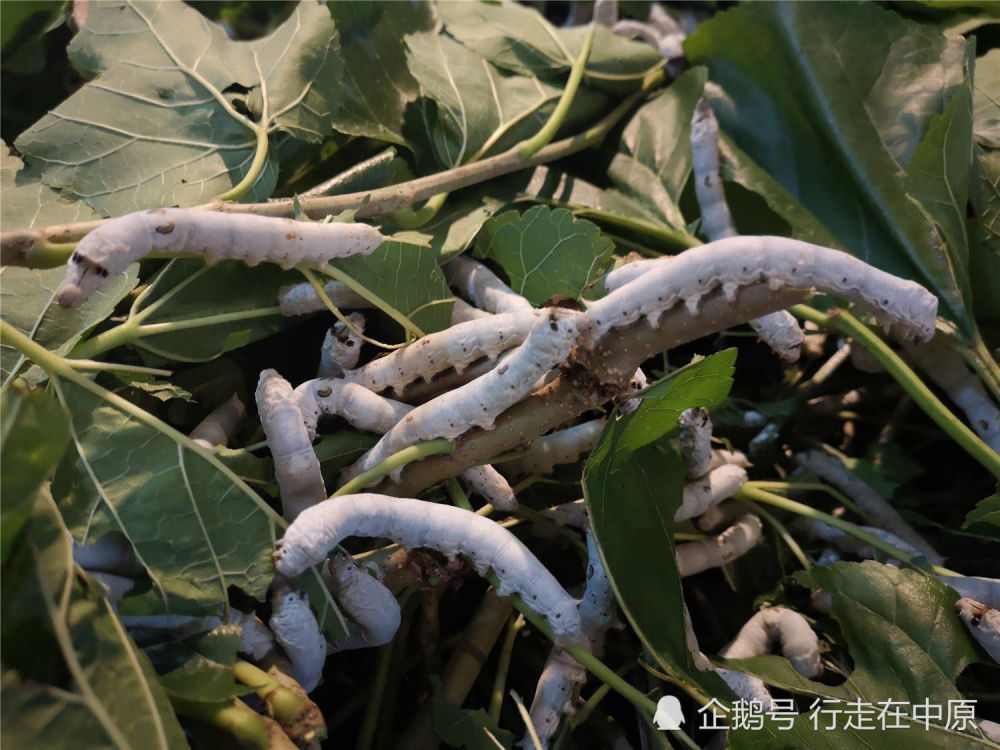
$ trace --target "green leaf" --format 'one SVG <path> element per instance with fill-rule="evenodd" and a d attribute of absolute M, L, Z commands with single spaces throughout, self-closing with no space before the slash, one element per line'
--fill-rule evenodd
<path fill-rule="evenodd" d="M 505 150 L 537 132 L 545 123 L 562 93 L 562 88 L 542 81 L 532 75 L 514 75 L 500 70 L 473 51 L 444 35 L 428 32 L 406 36 L 408 67 L 424 93 L 436 106 L 422 105 L 423 135 L 432 146 L 438 162 L 449 169 L 489 153 Z M 579 89 L 566 120 L 566 128 L 576 123 L 593 121 L 606 99 L 586 89 Z"/>
<path fill-rule="evenodd" d="M 968 513 L 962 525 L 963 530 L 1000 541 L 1000 487 L 996 493 L 978 502 L 976 506 Z"/>
<path fill-rule="evenodd" d="M 922 282 L 941 297 L 941 314 L 955 322 L 963 336 L 972 338 L 975 327 L 962 292 L 968 286 L 958 248 L 948 247 L 928 226 L 928 217 L 907 193 L 900 175 L 936 116 L 965 84 L 965 43 L 960 39 L 949 39 L 874 5 L 750 4 L 717 15 L 685 40 L 685 53 L 693 64 L 704 64 L 725 93 L 713 98 L 713 110 L 734 142 L 820 220 L 848 251 L 891 273 Z"/>
<path fill-rule="evenodd" d="M 973 128 L 976 141 L 981 145 L 992 148 L 1000 148 L 1000 49 L 992 49 L 975 61 L 975 81 L 973 97 Z"/>
<path fill-rule="evenodd" d="M 970 271 L 976 315 L 981 319 L 1000 319 L 1000 295 L 995 294 L 995 280 L 1000 277 L 1000 150 L 987 150 L 975 146 L 975 180 L 972 187 L 971 201 L 977 216 L 970 256 Z"/>
<path fill-rule="evenodd" d="M 282 521 L 274 511 L 215 456 L 154 417 L 100 389 L 97 394 L 72 382 L 59 380 L 55 391 L 71 415 L 72 445 L 57 470 L 52 489 L 75 540 L 81 544 L 92 542 L 110 531 L 120 531 L 128 539 L 153 586 L 128 598 L 129 614 L 170 613 L 198 615 L 221 615 L 228 599 L 227 587 L 234 586 L 262 600 L 274 573 L 271 556 Z M 309 594 L 331 637 L 343 637 L 347 627 L 314 570 L 303 576 L 316 580 Z"/>
<path fill-rule="evenodd" d="M 442 330 L 449 327 L 453 296 L 437 263 L 436 254 L 432 248 L 395 241 L 386 241 L 368 256 L 355 256 L 334 260 L 332 264 L 405 315 L 417 326 L 426 333 Z"/>
<path fill-rule="evenodd" d="M 107 317 L 119 301 L 135 287 L 138 277 L 133 269 L 115 278 L 78 308 L 66 311 L 54 302 L 55 290 L 65 276 L 65 268 L 56 268 L 43 270 L 4 266 L 0 270 L 0 317 L 44 347 L 59 354 L 66 354 L 87 330 Z M 87 220 L 98 217 L 85 203 L 68 201 L 49 188 L 36 181 L 37 177 L 25 171 L 21 160 L 8 152 L 6 145 L 0 142 L 0 189 L 4 195 L 0 206 L 0 218 L 5 228 L 41 226 Z M 19 352 L 3 344 L 0 348 L 0 373 L 6 385 L 26 362 Z M 27 377 L 36 383 L 43 375 L 36 368 Z"/>
<path fill-rule="evenodd" d="M 173 261 L 161 271 L 144 294 L 132 305 L 125 326 L 139 325 L 136 345 L 165 358 L 191 362 L 208 360 L 298 324 L 297 318 L 282 316 L 276 307 L 278 290 L 282 285 L 300 283 L 303 279 L 297 272 L 281 271 L 277 266 L 266 264 L 251 268 L 238 261 L 227 261 L 209 266 L 198 260 L 178 260 Z M 218 316 L 226 316 L 220 323 Z"/>
<path fill-rule="evenodd" d="M 537 306 L 556 294 L 579 299 L 584 289 L 602 275 L 609 263 L 614 247 L 611 241 L 600 236 L 600 230 L 589 221 L 575 219 L 568 210 L 535 206 L 521 215 L 516 211 L 506 212 L 486 222 L 476 255 L 498 262 L 506 273 L 512 288 Z"/>
<path fill-rule="evenodd" d="M 728 692 L 718 675 L 697 670 L 686 647 L 683 597 L 673 549 L 674 514 L 681 501 L 684 473 L 682 461 L 675 450 L 666 450 L 661 441 L 677 430 L 677 419 L 684 409 L 697 406 L 712 407 L 722 402 L 731 387 L 736 350 L 730 348 L 681 371 L 644 399 L 638 410 L 608 423 L 585 468 L 583 486 L 587 508 L 602 559 L 623 612 L 647 649 L 666 673 L 715 695 L 728 696 Z"/>
<path fill-rule="evenodd" d="M 855 666 L 842 685 L 832 686 L 806 680 L 775 659 L 728 660 L 727 665 L 750 672 L 790 690 L 847 702 L 858 700 L 872 705 L 876 714 L 870 717 L 879 732 L 844 728 L 844 716 L 837 730 L 824 729 L 830 717 L 821 715 L 819 729 L 814 729 L 808 712 L 798 715 L 790 731 L 779 731 L 766 721 L 763 730 L 739 730 L 729 733 L 733 748 L 793 747 L 890 750 L 905 741 L 907 748 L 976 748 L 993 746 L 978 738 L 945 728 L 944 723 L 932 721 L 926 731 L 923 722 L 908 721 L 909 728 L 881 731 L 876 719 L 880 701 L 893 700 L 916 704 L 928 701 L 947 710 L 948 701 L 964 698 L 954 683 L 959 673 L 977 657 L 976 649 L 953 608 L 958 595 L 929 575 L 869 561 L 862 563 L 839 563 L 794 574 L 800 584 L 828 592 L 832 599 L 831 615 L 838 621 Z"/>
<path fill-rule="evenodd" d="M 191 206 L 223 194 L 246 175 L 255 156 L 259 128 L 283 130 L 300 139 L 317 142 L 329 134 L 329 118 L 339 91 L 341 63 L 336 31 L 324 5 L 301 2 L 288 20 L 265 38 L 249 42 L 230 42 L 223 28 L 183 3 L 122 1 L 92 3 L 86 24 L 70 45 L 69 57 L 81 72 L 97 76 L 20 136 L 16 147 L 40 170 L 42 181 L 67 196 L 81 199 L 105 216 L 166 205 Z M 271 160 L 247 196 L 250 200 L 264 200 L 275 186 L 275 165 Z"/>
<path fill-rule="evenodd" d="M 5 747 L 47 747 L 188 748 L 183 733 L 145 655 L 135 647 L 96 583 L 77 573 L 68 536 L 52 497 L 40 491 L 31 518 L 3 574 L 3 637 L 4 667 L 2 705 L 2 739 Z M 47 674 L 38 667 L 42 661 L 52 668 Z"/>
<path fill-rule="evenodd" d="M 449 701 L 437 676 L 432 676 L 430 680 L 434 690 L 432 709 L 434 733 L 438 738 L 452 747 L 468 750 L 495 750 L 499 747 L 509 750 L 513 745 L 516 737 L 511 732 L 501 728 L 483 709 L 472 710 L 462 708 Z"/>
<path fill-rule="evenodd" d="M 27 392 L 15 384 L 0 391 L 0 411 L 3 415 L 3 422 L 0 426 L 0 463 L 3 467 L 0 477 L 0 520 L 0 562 L 6 562 L 13 542 L 30 516 L 36 490 L 52 471 L 69 442 L 69 423 L 66 413 L 49 393 L 42 391 Z"/>
<path fill-rule="evenodd" d="M 552 27 L 537 10 L 515 3 L 454 2 L 439 4 L 438 10 L 449 34 L 475 53 L 485 57 L 497 66 L 520 74 L 551 78 L 567 73 L 580 52 L 587 29 L 583 27 L 561 29 Z M 636 89 L 645 75 L 661 66 L 663 61 L 656 50 L 649 45 L 614 35 L 609 28 L 597 26 L 593 47 L 586 66 L 585 84 L 622 95 Z"/>
<path fill-rule="evenodd" d="M 234 697 L 251 693 L 252 689 L 236 681 L 233 668 L 240 644 L 240 625 L 224 625 L 210 632 L 188 639 L 182 643 L 176 643 L 171 655 L 174 659 L 185 658 L 184 664 L 160 676 L 160 682 L 168 694 L 190 701 L 209 703 L 226 701 Z"/>
<path fill-rule="evenodd" d="M 330 3 L 330 11 L 340 36 L 345 64 L 340 104 L 333 116 L 333 126 L 344 133 L 381 139 L 407 146 L 403 133 L 403 122 L 407 106 L 418 98 L 420 92 L 418 84 L 407 68 L 403 35 L 431 30 L 435 21 L 430 3 L 398 3 L 391 6 L 379 3 L 342 3 Z"/>

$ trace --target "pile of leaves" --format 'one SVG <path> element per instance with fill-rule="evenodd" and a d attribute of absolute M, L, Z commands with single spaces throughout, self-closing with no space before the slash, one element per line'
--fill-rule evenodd
<path fill-rule="evenodd" d="M 484 260 L 534 305 L 594 298 L 604 275 L 630 253 L 653 258 L 702 244 L 688 137 L 695 104 L 706 96 L 720 121 L 724 189 L 739 233 L 784 235 L 847 251 L 885 271 L 920 282 L 939 297 L 942 337 L 994 388 L 1000 324 L 1000 25 L 976 4 L 746 4 L 713 14 L 707 6 L 673 8 L 691 33 L 667 68 L 657 48 L 597 26 L 581 83 L 552 142 L 527 156 L 516 149 L 549 122 L 586 39 L 586 26 L 563 26 L 568 3 L 457 3 L 182 3 L 117 1 L 88 4 L 3 3 L 3 207 L 2 321 L 29 339 L 29 346 L 2 339 L 2 741 L 13 747 L 220 747 L 235 741 L 177 706 L 224 704 L 253 690 L 235 678 L 236 634 L 135 640 L 119 618 L 158 614 L 222 617 L 231 606 L 267 615 L 275 542 L 283 532 L 273 468 L 255 417 L 228 448 L 199 452 L 185 435 L 234 392 L 249 404 L 260 370 L 274 366 L 293 383 L 313 378 L 329 314 L 285 318 L 275 303 L 279 287 L 304 280 L 299 272 L 178 258 L 135 264 L 75 311 L 53 304 L 68 254 L 94 221 L 161 206 L 195 207 L 230 198 L 257 210 L 311 221 L 330 215 L 375 221 L 389 239 L 374 253 L 333 264 L 424 334 L 448 328 L 453 298 L 440 266 L 462 251 Z M 898 730 L 816 729 L 808 711 L 814 700 L 936 702 L 978 700 L 977 717 L 998 720 L 996 670 L 953 612 L 957 594 L 920 568 L 867 561 L 804 568 L 789 546 L 791 515 L 772 511 L 762 544 L 736 563 L 680 581 L 673 553 L 676 538 L 695 531 L 673 522 L 684 469 L 674 444 L 680 412 L 695 405 L 712 409 L 718 435 L 745 451 L 765 419 L 771 435 L 753 451 L 752 479 L 777 481 L 795 469 L 793 452 L 828 444 L 850 457 L 849 468 L 885 496 L 965 575 L 999 576 L 1000 504 L 993 477 L 917 407 L 889 374 L 823 366 L 843 343 L 833 334 L 795 365 L 782 365 L 746 329 L 705 337 L 649 359 L 644 368 L 658 380 L 637 412 L 611 421 L 590 459 L 516 486 L 524 512 L 516 532 L 571 591 L 583 583 L 586 560 L 579 537 L 530 512 L 585 496 L 625 626 L 610 635 L 604 660 L 640 692 L 682 694 L 689 734 L 703 746 L 701 703 L 735 698 L 714 674 L 697 671 L 685 643 L 684 601 L 706 654 L 717 653 L 759 605 L 778 603 L 810 612 L 828 649 L 826 677 L 810 682 L 772 655 L 738 665 L 798 702 L 791 730 L 734 728 L 727 739 L 733 747 L 997 747 L 973 730 L 955 730 L 942 718 Z M 403 626 L 392 645 L 331 658 L 314 699 L 327 720 L 331 748 L 360 736 L 361 747 L 510 747 L 525 727 L 513 700 L 486 714 L 495 685 L 530 697 L 550 644 L 535 628 L 509 628 L 506 642 L 473 668 L 454 666 L 463 643 L 483 636 L 472 619 L 487 584 L 442 565 L 406 589 Z M 592 679 L 557 741 L 565 748 L 667 741 L 636 718 L 636 707 Z M 99 585 L 74 564 L 71 541 L 86 545 L 111 533 L 123 535 L 143 567 L 136 586 L 113 609 Z M 336 424 L 315 446 L 328 482 L 375 442 L 372 436 Z M 329 639 L 346 635 L 347 623 L 316 573 L 299 578 Z M 367 310 L 370 337 L 397 344 L 407 337 L 393 315 Z M 799 488 L 796 498 L 826 511 L 838 504 L 828 494 Z M 447 699 L 456 671 L 469 681 L 461 707 Z M 830 593 L 828 613 L 809 610 L 809 591 Z M 499 642 L 510 609 L 502 610 L 483 651 Z M 861 394 L 847 409 L 817 409 L 849 392 Z M 650 4 L 629 1 L 619 11 L 645 20 Z M 822 547 L 801 537 L 799 543 L 810 561 Z M 439 484 L 420 497 L 448 502 Z"/>

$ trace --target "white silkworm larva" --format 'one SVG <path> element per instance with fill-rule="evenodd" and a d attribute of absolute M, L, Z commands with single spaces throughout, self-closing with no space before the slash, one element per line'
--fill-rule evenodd
<path fill-rule="evenodd" d="M 326 333 L 321 349 L 320 363 L 317 373 L 318 378 L 342 377 L 345 371 L 355 367 L 360 357 L 362 344 L 362 339 L 355 330 L 362 334 L 365 326 L 365 317 L 360 313 L 353 313 L 347 316 L 347 321 L 354 327 L 354 331 L 341 321 L 337 321 Z"/>
<path fill-rule="evenodd" d="M 285 582 L 275 588 L 272 603 L 273 609 L 269 624 L 278 643 L 282 646 L 292 665 L 295 677 L 306 693 L 310 692 L 320 683 L 327 652 L 327 644 L 309 604 L 308 594 L 298 592 Z"/>
<path fill-rule="evenodd" d="M 1000 663 L 1000 611 L 970 598 L 961 598 L 955 604 L 957 613 L 975 638 L 994 661 Z"/>
<path fill-rule="evenodd" d="M 477 307 L 491 313 L 529 312 L 534 309 L 528 300 L 515 292 L 484 265 L 464 255 L 459 255 L 448 262 L 442 268 L 448 283 L 457 288 Z"/>
<path fill-rule="evenodd" d="M 987 738 L 994 742 L 1000 743 L 1000 723 L 977 718 L 977 722 L 980 729 Z"/>
<path fill-rule="evenodd" d="M 454 325 L 447 330 L 427 335 L 406 347 L 374 360 L 360 368 L 346 372 L 344 378 L 376 392 L 391 388 L 398 393 L 408 384 L 420 378 L 429 381 L 433 376 L 450 368 L 460 372 L 483 356 L 493 360 L 500 354 L 523 343 L 533 328 L 545 315 L 540 312 L 530 311 L 489 316 Z"/>
<path fill-rule="evenodd" d="M 773 708 L 773 699 L 764 682 L 755 676 L 740 672 L 719 667 L 714 669 L 737 696 L 746 703 L 750 712 L 755 713 L 770 713 Z"/>
<path fill-rule="evenodd" d="M 574 713 L 575 709 L 573 704 L 580 687 L 586 681 L 586 671 L 561 648 L 553 647 L 551 650 L 538 681 L 529 712 L 532 724 L 544 750 L 549 747 L 550 740 L 557 730 L 562 717 Z M 520 744 L 522 748 L 535 748 L 527 736 Z"/>
<path fill-rule="evenodd" d="M 189 436 L 193 441 L 206 448 L 212 448 L 218 446 L 227 446 L 230 440 L 235 436 L 246 416 L 246 407 L 235 393 L 231 398 L 207 415 L 192 431 Z"/>
<path fill-rule="evenodd" d="M 689 479 L 697 479 L 708 473 L 712 460 L 711 438 L 712 434 L 712 423 L 707 410 L 701 407 L 688 409 L 682 412 L 678 421 L 680 426 L 680 434 L 678 439 L 684 462 L 687 468 L 686 475 Z"/>
<path fill-rule="evenodd" d="M 309 440 L 314 439 L 320 414 L 339 415 L 357 429 L 384 434 L 416 407 L 379 396 L 358 384 L 336 379 L 328 378 L 308 381 L 294 389 Z M 501 511 L 514 512 L 518 506 L 514 493 L 506 479 L 489 465 L 468 468 L 461 475 L 471 487 Z"/>
<path fill-rule="evenodd" d="M 703 98 L 697 103 L 691 124 L 691 136 L 693 177 L 697 199 L 701 212 L 703 230 L 710 240 L 720 240 L 737 235 L 726 200 L 719 170 L 718 123 L 707 99 Z M 804 335 L 794 316 L 786 311 L 778 311 L 749 321 L 751 326 L 768 346 L 783 359 L 790 362 L 798 361 Z"/>
<path fill-rule="evenodd" d="M 504 463 L 503 467 L 513 475 L 528 474 L 544 474 L 551 473 L 556 465 L 576 462 L 584 455 L 588 454 L 597 444 L 607 420 L 603 418 L 588 421 L 538 437 L 521 457 Z"/>
<path fill-rule="evenodd" d="M 321 265 L 333 258 L 372 253 L 385 239 L 375 227 L 361 223 L 329 223 L 305 222 L 246 214 L 235 214 L 175 208 L 159 208 L 131 213 L 109 221 L 86 235 L 78 244 L 67 265 L 66 277 L 57 291 L 56 300 L 64 307 L 77 307 L 112 276 L 123 272 L 128 266 L 152 253 L 181 253 L 202 255 L 209 264 L 225 259 L 239 259 L 252 266 L 267 260 L 288 269 L 301 262 L 310 262 Z"/>
<path fill-rule="evenodd" d="M 561 308 L 549 308 L 542 315 L 524 342 L 501 365 L 473 381 L 417 407 L 383 436 L 382 440 L 348 470 L 347 474 L 356 475 L 371 468 L 394 453 L 411 444 L 436 438 L 454 439 L 475 426 L 491 430 L 496 417 L 529 394 L 540 376 L 566 359 L 587 324 L 587 317 L 581 313 Z M 396 470 L 391 475 L 396 482 L 402 470 Z"/>
<path fill-rule="evenodd" d="M 675 549 L 678 570 L 681 577 L 687 577 L 727 563 L 743 555 L 756 545 L 762 535 L 762 523 L 756 515 L 746 514 L 719 535 L 705 540 L 678 545 Z"/>
<path fill-rule="evenodd" d="M 683 521 L 703 514 L 710 508 L 717 505 L 737 492 L 748 479 L 746 469 L 732 464 L 727 464 L 711 471 L 706 475 L 685 485 L 683 489 L 683 500 L 674 517 L 674 521 Z"/>
<path fill-rule="evenodd" d="M 560 643 L 582 639 L 580 618 L 575 601 L 524 544 L 503 527 L 488 519 L 462 509 L 413 499 L 363 493 L 342 496 L 310 508 L 288 527 L 275 555 L 277 570 L 286 576 L 294 577 L 310 566 L 323 560 L 336 544 L 349 536 L 386 537 L 407 549 L 430 547 L 450 556 L 461 554 L 469 558 L 481 576 L 491 568 L 499 580 L 498 594 L 503 597 L 516 592 L 534 609 L 546 618 Z"/>
<path fill-rule="evenodd" d="M 241 637 L 239 651 L 248 655 L 256 661 L 262 660 L 274 647 L 275 640 L 272 632 L 253 612 L 247 613 L 233 609 L 230 615 L 230 622 L 241 626 Z"/>
<path fill-rule="evenodd" d="M 616 400 L 619 401 L 621 411 L 626 414 L 634 412 L 642 403 L 642 398 L 627 398 L 631 395 L 639 392 L 646 388 L 648 384 L 648 380 L 641 368 L 637 368 L 627 387 L 616 396 Z"/>
<path fill-rule="evenodd" d="M 645 274 L 588 305 L 588 313 L 595 326 L 595 335 L 599 337 L 614 327 L 626 326 L 646 316 L 654 327 L 663 312 L 682 301 L 691 314 L 697 314 L 699 299 L 720 285 L 729 301 L 734 301 L 740 287 L 763 281 L 775 290 L 783 286 L 818 289 L 860 304 L 902 336 L 925 342 L 933 338 L 938 298 L 916 282 L 904 280 L 881 271 L 843 252 L 788 238 L 769 236 L 737 236 L 689 249 L 679 256 L 651 261 Z"/>
<path fill-rule="evenodd" d="M 965 413 L 970 425 L 983 441 L 995 452 L 1000 453 L 1000 410 L 986 391 L 981 381 L 967 367 L 959 354 L 946 345 L 935 342 L 931 342 L 922 346 L 904 345 L 906 352 L 930 377 Z"/>
<path fill-rule="evenodd" d="M 575 501 L 565 503 L 549 508 L 542 512 L 545 516 L 552 518 L 557 524 L 580 529 L 587 529 L 587 513 L 584 499 L 581 498 Z"/>
<path fill-rule="evenodd" d="M 278 294 L 278 301 L 282 316 L 303 315 L 328 309 L 325 303 L 316 292 L 315 288 L 308 281 L 296 284 L 280 287 Z M 339 281 L 331 280 L 324 285 L 324 290 L 331 301 L 338 309 L 365 309 L 375 307 L 372 303 Z"/>
<path fill-rule="evenodd" d="M 135 580 L 131 578 L 98 571 L 87 571 L 88 575 L 97 581 L 104 590 L 105 595 L 114 610 L 117 611 L 118 604 L 120 600 L 127 592 L 133 588 L 135 584 Z"/>
<path fill-rule="evenodd" d="M 1000 579 L 971 576 L 951 576 L 937 575 L 938 579 L 956 591 L 962 597 L 971 598 L 995 609 L 1000 609 Z"/>
<path fill-rule="evenodd" d="M 256 393 L 256 399 L 261 423 L 271 451 L 285 518 L 292 521 L 302 510 L 326 499 L 327 495 L 319 462 L 308 435 L 298 401 L 290 384 L 275 371 L 269 369 L 262 371 Z"/>
<path fill-rule="evenodd" d="M 811 536 L 824 540 L 832 544 L 841 552 L 850 553 L 863 558 L 872 559 L 878 554 L 872 546 L 856 537 L 824 523 L 813 519 L 800 518 L 794 523 L 795 527 L 803 530 Z M 879 528 L 870 526 L 860 526 L 861 529 L 889 544 L 897 547 L 901 550 L 915 556 L 924 555 L 922 551 L 898 536 Z"/>
<path fill-rule="evenodd" d="M 891 505 L 868 485 L 850 473 L 839 459 L 817 451 L 810 451 L 796 454 L 795 459 L 800 465 L 836 487 L 855 502 L 860 510 L 867 514 L 884 529 L 906 541 L 934 563 L 938 564 L 942 563 L 942 558 L 923 538 Z"/>
<path fill-rule="evenodd" d="M 727 464 L 731 464 L 739 466 L 743 468 L 751 468 L 753 465 L 742 451 L 731 451 L 723 449 L 716 449 L 712 451 L 712 457 L 709 469 L 710 471 L 723 465 Z"/>
<path fill-rule="evenodd" d="M 609 27 L 614 25 L 618 19 L 619 14 L 617 0 L 595 0 L 593 11 L 593 21 L 598 24 Z"/>
<path fill-rule="evenodd" d="M 612 621 L 615 599 L 611 584 L 601 560 L 592 531 L 588 526 L 586 530 L 586 537 L 588 556 L 588 563 L 585 590 L 578 607 L 584 633 L 590 640 L 592 653 L 599 657 L 603 651 L 604 635 Z"/>
<path fill-rule="evenodd" d="M 496 469 L 489 465 L 471 467 L 463 472 L 461 476 L 474 492 L 479 494 L 495 507 L 499 511 L 512 513 L 518 509 L 518 503 L 515 494 L 509 483 Z"/>
<path fill-rule="evenodd" d="M 379 646 L 389 642 L 394 637 L 401 621 L 401 612 L 398 602 L 389 589 L 358 566 L 351 557 L 338 550 L 325 564 L 323 570 L 324 581 L 342 610 L 359 626 L 359 632 L 335 643 L 329 648 L 329 653 Z"/>
<path fill-rule="evenodd" d="M 452 326 L 465 322 L 489 317 L 493 314 L 470 305 L 461 299 L 456 298 L 452 307 L 451 322 Z"/>
<path fill-rule="evenodd" d="M 740 659 L 767 654 L 774 643 L 780 643 L 782 655 L 788 659 L 797 672 L 810 679 L 819 676 L 823 670 L 819 649 L 819 639 L 804 617 L 795 611 L 780 607 L 772 607 L 758 612 L 742 627 L 735 639 L 719 653 L 725 658 Z"/>
<path fill-rule="evenodd" d="M 133 547 L 122 533 L 112 532 L 105 535 L 92 544 L 81 546 L 72 541 L 72 553 L 74 561 L 82 568 L 90 572 L 104 572 L 129 577 L 141 575 L 145 569 L 136 557 Z"/>
<path fill-rule="evenodd" d="M 730 500 L 709 508 L 697 520 L 696 525 L 698 529 L 706 533 L 724 524 L 730 524 L 745 514 L 747 509 L 746 505 L 738 501 Z"/>

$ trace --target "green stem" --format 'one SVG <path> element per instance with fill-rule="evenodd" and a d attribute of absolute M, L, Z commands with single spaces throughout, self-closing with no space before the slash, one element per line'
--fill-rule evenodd
<path fill-rule="evenodd" d="M 44 269 L 58 267 L 66 264 L 70 256 L 77 246 L 77 242 L 59 243 L 50 243 L 44 240 L 40 240 L 29 248 L 24 255 L 25 263 L 28 267 Z"/>
<path fill-rule="evenodd" d="M 138 323 L 136 318 L 131 318 L 122 324 L 88 340 L 75 347 L 72 353 L 73 358 L 90 359 L 110 350 L 146 337 L 211 326 L 232 322 L 281 315 L 279 306 L 253 309 L 161 323 L 145 324 Z"/>
<path fill-rule="evenodd" d="M 395 639 L 379 647 L 376 664 L 367 706 L 358 735 L 356 750 L 370 750 L 377 730 L 379 713 L 391 663 L 394 647 Z"/>
<path fill-rule="evenodd" d="M 360 474 L 351 480 L 333 494 L 331 498 L 355 493 L 362 490 L 369 485 L 382 478 L 394 470 L 414 461 L 437 454 L 452 453 L 455 449 L 455 442 L 444 439 L 437 439 L 416 444 L 403 449 L 387 458 L 372 468 Z"/>
<path fill-rule="evenodd" d="M 254 60 L 260 77 L 261 95 L 263 104 L 260 121 L 255 125 L 257 140 L 254 158 L 247 173 L 239 183 L 218 197 L 218 200 L 238 200 L 250 190 L 259 178 L 267 162 L 269 147 L 268 125 L 269 117 L 266 81 L 260 69 L 258 59 L 255 51 Z"/>
<path fill-rule="evenodd" d="M 415 211 L 410 206 L 404 206 L 391 214 L 391 219 L 403 229 L 416 229 L 425 224 L 436 216 L 448 198 L 449 193 L 443 192 L 435 195 L 428 199 L 420 209 Z"/>
<path fill-rule="evenodd" d="M 543 127 L 533 136 L 515 147 L 517 154 L 524 158 L 528 158 L 534 155 L 549 144 L 565 120 L 583 78 L 586 62 L 590 54 L 596 30 L 596 24 L 591 23 L 584 39 L 580 54 L 574 62 L 566 85 L 556 107 Z"/>
<path fill-rule="evenodd" d="M 168 377 L 172 375 L 174 371 L 148 367 L 116 363 L 103 362 L 86 359 L 72 359 L 67 361 L 73 369 L 80 371 L 112 371 L 145 374 L 164 377 Z"/>
<path fill-rule="evenodd" d="M 260 716 L 240 700 L 235 698 L 231 703 L 209 703 L 187 700 L 170 694 L 170 701 L 177 715 L 198 720 L 219 728 L 229 733 L 245 747 L 256 748 L 266 750 L 270 743 L 268 732 Z"/>
<path fill-rule="evenodd" d="M 976 331 L 973 347 L 969 348 L 960 348 L 959 350 L 964 359 L 970 364 L 990 391 L 996 401 L 1000 403 L 1000 364 L 990 351 L 978 331 Z"/>
<path fill-rule="evenodd" d="M 751 481 L 744 484 L 741 490 L 732 497 L 736 499 L 754 501 L 779 508 L 809 518 L 825 523 L 863 541 L 893 558 L 914 565 L 915 556 L 884 541 L 854 524 L 800 503 L 759 488 L 755 482 Z M 946 575 L 962 575 L 941 566 L 931 564 L 930 568 L 937 574 Z"/>
<path fill-rule="evenodd" d="M 992 450 L 939 400 L 908 365 L 883 341 L 868 328 L 846 311 L 838 310 L 828 315 L 809 306 L 799 304 L 789 309 L 797 316 L 848 336 L 864 346 L 879 362 L 933 421 L 974 458 L 996 477 L 1000 479 L 1000 456 Z"/>
<path fill-rule="evenodd" d="M 760 489 L 771 491 L 815 491 L 822 492 L 832 497 L 856 514 L 866 519 L 870 525 L 876 525 L 873 519 L 861 510 L 852 500 L 835 488 L 820 482 L 792 482 L 770 481 L 756 481 L 754 485 Z"/>
<path fill-rule="evenodd" d="M 759 504 L 747 501 L 754 511 L 772 526 L 798 560 L 804 569 L 809 570 L 813 565 L 813 563 L 784 525 L 772 514 L 760 507 Z"/>
<path fill-rule="evenodd" d="M 456 478 L 452 477 L 446 481 L 446 489 L 451 500 L 455 506 L 474 513 L 474 509 L 466 494 L 462 489 Z"/>
<path fill-rule="evenodd" d="M 502 704 L 506 689 L 506 680 L 517 635 L 527 622 L 523 614 L 519 614 L 509 623 L 499 656 L 497 670 L 495 674 L 488 715 L 495 723 L 499 723 Z"/>
<path fill-rule="evenodd" d="M 328 263 L 322 270 L 326 275 L 340 282 L 367 300 L 374 306 L 381 310 L 395 320 L 401 326 L 408 337 L 419 338 L 425 335 L 423 331 L 410 321 L 408 317 L 380 297 L 339 269 Z"/>
<path fill-rule="evenodd" d="M 281 685 L 270 674 L 243 660 L 237 659 L 234 665 L 234 675 L 237 680 L 247 686 L 253 688 L 255 693 L 270 707 L 272 717 L 282 725 L 289 724 L 297 720 L 306 706 L 305 701 L 291 690 Z"/>

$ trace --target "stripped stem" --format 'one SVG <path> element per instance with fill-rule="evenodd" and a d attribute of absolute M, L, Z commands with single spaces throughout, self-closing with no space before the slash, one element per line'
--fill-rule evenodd
<path fill-rule="evenodd" d="M 267 730 L 260 715 L 255 712 L 239 699 L 235 699 L 231 702 L 216 702 L 210 703 L 186 700 L 170 693 L 171 704 L 178 716 L 195 719 L 217 727 L 230 734 L 239 741 L 242 746 L 264 750 L 268 749 L 270 741 Z"/>
<path fill-rule="evenodd" d="M 864 346 L 879 362 L 933 421 L 974 458 L 1000 480 L 1000 457 L 941 402 L 912 369 L 883 341 L 868 328 L 845 310 L 834 310 L 829 315 L 807 305 L 799 304 L 789 309 L 797 316 L 838 332 L 851 338 Z"/>
<path fill-rule="evenodd" d="M 758 487 L 756 482 L 750 481 L 743 485 L 742 489 L 733 496 L 734 499 L 753 501 L 776 507 L 827 524 L 861 540 L 891 557 L 919 568 L 915 563 L 916 556 L 882 540 L 854 524 L 808 506 L 762 489 Z M 957 576 L 962 575 L 943 567 L 931 564 L 930 568 L 935 574 Z"/>
<path fill-rule="evenodd" d="M 445 439 L 436 439 L 409 446 L 393 454 L 367 471 L 360 474 L 348 482 L 334 493 L 331 498 L 359 492 L 372 483 L 384 477 L 394 470 L 414 461 L 433 455 L 451 453 L 455 448 L 455 443 Z"/>
<path fill-rule="evenodd" d="M 234 676 L 240 682 L 252 688 L 258 697 L 270 706 L 272 717 L 281 724 L 289 724 L 297 719 L 305 707 L 305 701 L 291 690 L 279 684 L 271 675 L 255 666 L 238 658 L 234 664 Z"/>
<path fill-rule="evenodd" d="M 519 613 L 516 618 L 512 619 L 509 623 L 499 656 L 497 669 L 494 679 L 493 687 L 488 714 L 495 724 L 499 722 L 503 699 L 506 688 L 506 681 L 516 637 L 526 623 L 524 615 Z"/>

